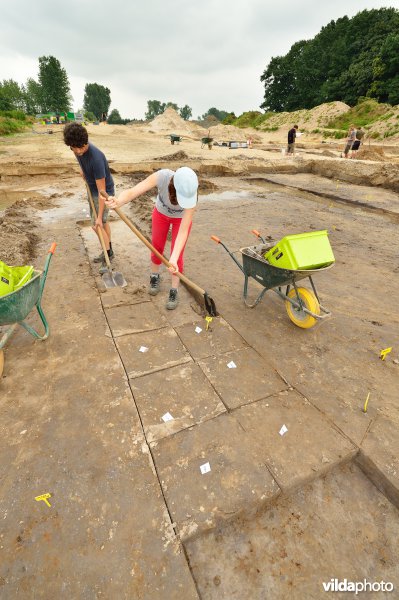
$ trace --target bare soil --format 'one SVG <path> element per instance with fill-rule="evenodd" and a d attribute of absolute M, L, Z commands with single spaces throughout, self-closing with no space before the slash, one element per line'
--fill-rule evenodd
<path fill-rule="evenodd" d="M 167 133 L 183 133 L 160 121 L 150 131 L 148 126 L 88 126 L 90 140 L 108 156 L 118 192 L 158 169 L 190 165 L 200 174 L 200 199 L 186 253 L 186 275 L 210 293 L 230 335 L 201 358 L 192 324 L 206 328 L 203 310 L 183 288 L 179 308 L 171 313 L 163 308 L 169 280 L 164 270 L 160 296 L 148 298 L 149 253 L 120 221 L 111 219 L 116 257 L 113 267 L 124 274 L 129 284 L 125 290 L 105 291 L 91 258 L 100 251 L 89 224 L 83 183 L 74 157 L 59 135 L 26 134 L 0 141 L 0 259 L 10 264 L 32 263 L 41 269 L 50 243 L 56 238 L 59 244 L 51 266 L 44 301 L 52 329 L 48 341 L 36 343 L 22 328 L 6 343 L 4 375 L 0 383 L 1 479 L 0 528 L 0 594 L 7 598 L 51 597 L 190 598 L 321 598 L 322 582 L 335 577 L 399 582 L 397 533 L 399 525 L 399 408 L 397 400 L 399 325 L 397 306 L 398 282 L 399 163 L 397 149 L 366 148 L 353 160 L 340 159 L 341 144 L 319 144 L 317 138 L 301 140 L 295 158 L 284 157 L 285 137 L 261 132 L 253 149 L 201 148 L 199 129 L 172 147 Z M 256 244 L 253 228 L 276 241 L 287 234 L 327 229 L 336 259 L 335 267 L 314 277 L 321 303 L 332 311 L 332 317 L 308 331 L 297 328 L 289 320 L 282 300 L 270 291 L 252 311 L 242 304 L 243 274 L 223 248 L 209 239 L 218 235 L 240 262 L 240 248 Z M 232 372 L 208 376 L 213 362 L 245 352 L 255 357 L 242 379 Z M 185 489 L 190 451 L 200 462 L 213 452 L 220 469 L 207 484 L 194 473 Z M 149 235 L 154 194 L 148 193 L 125 210 L 145 234 Z M 258 498 L 259 473 L 266 473 L 281 493 L 273 506 Z M 182 397 L 184 416 L 170 428 L 160 418 L 173 403 L 176 411 Z M 154 357 L 151 369 L 143 363 L 148 355 L 137 356 L 137 347 L 157 345 L 165 349 Z M 31 499 L 49 489 L 53 490 L 54 511 Z M 188 370 L 204 383 L 191 390 L 183 375 Z M 226 488 L 229 503 L 239 498 L 254 511 L 246 515 L 245 506 L 224 505 Z M 276 423 L 288 425 L 287 435 L 273 437 Z M 158 396 L 166 381 L 180 393 Z M 255 298 L 262 288 L 250 281 L 250 297 Z M 242 435 L 249 446 L 235 447 L 234 442 Z M 392 350 L 382 362 L 379 351 L 390 346 Z M 371 397 L 367 414 L 362 410 L 368 393 Z M 238 347 L 222 347 L 239 339 Z M 182 470 L 175 476 L 174 459 Z M 270 396 L 261 390 L 271 386 Z"/>

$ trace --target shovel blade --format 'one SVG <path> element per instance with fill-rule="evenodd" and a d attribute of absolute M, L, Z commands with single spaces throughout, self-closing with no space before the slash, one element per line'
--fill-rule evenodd
<path fill-rule="evenodd" d="M 112 272 L 108 270 L 102 274 L 102 280 L 106 288 L 113 288 L 117 286 L 112 275 Z"/>
<path fill-rule="evenodd" d="M 113 271 L 112 273 L 114 282 L 115 282 L 115 285 L 119 287 L 123 287 L 127 286 L 127 283 L 122 273 L 120 272 Z"/>

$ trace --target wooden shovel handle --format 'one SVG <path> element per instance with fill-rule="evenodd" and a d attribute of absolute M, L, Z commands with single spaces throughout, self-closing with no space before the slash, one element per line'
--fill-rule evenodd
<path fill-rule="evenodd" d="M 104 240 L 101 227 L 99 227 L 98 230 L 98 234 L 103 251 L 104 255 L 104 258 L 108 269 L 111 270 L 111 266 L 107 250 L 106 249 Z M 91 191 L 87 183 L 85 181 L 89 200 L 94 217 L 97 219 L 97 214 L 92 196 Z M 103 196 L 102 192 L 101 193 Z"/>
<path fill-rule="evenodd" d="M 135 234 L 161 261 L 164 265 L 168 267 L 173 266 L 147 239 L 134 225 L 130 219 L 118 208 L 113 208 L 118 215 Z M 200 294 L 205 294 L 205 291 L 190 280 L 184 275 L 178 271 L 175 271 L 173 274 L 177 276 L 187 285 L 196 291 Z M 104 199 L 108 199 L 108 194 L 102 190 L 100 193 Z"/>

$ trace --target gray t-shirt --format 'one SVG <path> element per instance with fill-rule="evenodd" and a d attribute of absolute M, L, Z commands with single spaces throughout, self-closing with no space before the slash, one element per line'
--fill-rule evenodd
<path fill-rule="evenodd" d="M 168 187 L 171 179 L 175 172 L 169 169 L 162 169 L 157 172 L 157 181 L 158 193 L 155 206 L 159 213 L 172 218 L 182 218 L 184 211 L 185 210 L 178 205 L 173 205 L 170 201 Z"/>

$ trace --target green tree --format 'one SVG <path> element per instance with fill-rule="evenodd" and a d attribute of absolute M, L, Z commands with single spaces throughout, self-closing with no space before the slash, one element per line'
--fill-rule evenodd
<path fill-rule="evenodd" d="M 187 105 L 183 106 L 185 107 L 180 108 L 180 116 L 185 120 L 189 120 L 192 116 L 192 108 Z"/>
<path fill-rule="evenodd" d="M 324 102 L 341 100 L 353 106 L 361 95 L 374 97 L 380 101 L 395 101 L 397 85 L 394 81 L 398 74 L 399 36 L 399 11 L 393 7 L 361 11 L 350 19 L 346 16 L 325 26 L 313 39 L 296 42 L 285 56 L 273 57 L 261 76 L 265 88 L 264 101 L 260 107 L 266 110 L 281 111 L 292 111 L 304 108 L 311 108 Z"/>
<path fill-rule="evenodd" d="M 72 99 L 70 92 L 70 87 L 68 77 L 65 69 L 61 67 L 59 60 L 52 56 L 43 56 L 39 58 L 39 74 L 38 79 L 40 87 L 41 103 L 41 109 L 43 112 L 52 111 L 52 112 L 69 110 Z"/>
<path fill-rule="evenodd" d="M 166 105 L 166 104 L 158 100 L 148 100 L 147 103 L 147 111 L 145 114 L 145 119 L 148 120 L 152 120 L 157 116 L 161 114 L 165 111 Z"/>
<path fill-rule="evenodd" d="M 17 82 L 11 79 L 7 80 L 3 80 L 0 84 L 0 110 L 25 110 L 25 100 L 23 91 Z"/>
<path fill-rule="evenodd" d="M 25 100 L 25 109 L 28 115 L 35 115 L 41 111 L 41 88 L 38 82 L 31 78 L 29 78 L 24 86 L 22 86 Z"/>
<path fill-rule="evenodd" d="M 86 111 L 94 113 L 94 114 L 99 121 L 103 113 L 107 114 L 111 103 L 111 92 L 108 88 L 96 83 L 89 84 L 86 84 L 85 89 L 83 106 Z"/>
<path fill-rule="evenodd" d="M 108 123 L 111 124 L 121 124 L 124 122 L 123 121 L 119 112 L 117 109 L 113 109 L 110 114 L 108 118 Z"/>
<path fill-rule="evenodd" d="M 202 115 L 201 120 L 205 120 L 207 117 L 211 115 L 218 119 L 219 121 L 223 121 L 229 114 L 232 114 L 226 111 L 217 109 L 218 108 L 212 107 L 207 112 Z"/>

